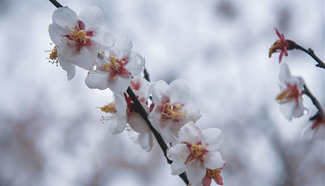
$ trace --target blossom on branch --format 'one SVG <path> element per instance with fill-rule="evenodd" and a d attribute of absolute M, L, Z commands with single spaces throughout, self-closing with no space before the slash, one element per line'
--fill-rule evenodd
<path fill-rule="evenodd" d="M 140 115 L 140 114 L 136 112 L 136 108 L 134 103 L 130 97 L 125 93 L 122 95 L 115 95 L 115 101 L 114 106 L 112 103 L 100 108 L 103 112 L 110 113 L 110 117 L 104 117 L 103 120 L 107 122 L 112 133 L 114 134 L 121 133 L 128 125 L 132 131 L 136 133 L 133 140 L 142 147 L 145 151 L 150 151 L 153 145 L 153 137 L 151 132 L 149 128 L 144 120 Z M 149 94 L 149 90 L 150 84 L 144 78 L 137 76 L 131 80 L 131 87 L 138 99 L 144 109 L 149 112 L 148 102 Z M 119 106 L 119 110 L 117 111 L 118 108 L 114 108 L 115 106 Z"/>
<path fill-rule="evenodd" d="M 145 63 L 143 57 L 136 53 L 131 51 L 132 47 L 132 44 L 129 40 L 125 39 L 117 42 L 115 44 L 112 48 L 108 50 L 104 50 L 98 53 L 96 61 L 96 69 L 89 71 L 88 75 L 85 81 L 87 86 L 90 88 L 103 90 L 109 88 L 116 94 L 122 95 L 123 92 L 125 92 L 131 81 L 131 78 L 139 74 L 143 71 Z"/>
<path fill-rule="evenodd" d="M 169 143 L 174 143 L 177 139 L 179 130 L 182 126 L 191 121 L 196 122 L 201 116 L 199 109 L 194 105 L 191 95 L 189 85 L 183 80 L 178 79 L 174 81 L 168 85 L 165 81 L 160 81 L 153 83 L 150 91 L 152 95 L 152 102 L 151 111 L 148 117 L 153 125 Z"/>
<path fill-rule="evenodd" d="M 222 142 L 221 137 L 221 131 L 216 128 L 211 128 L 202 130 L 196 126 L 192 121 L 181 128 L 179 132 L 179 136 L 178 143 L 171 147 L 168 151 L 167 155 L 173 162 L 171 165 L 172 174 L 178 175 L 186 171 L 191 186 L 195 186 L 202 185 L 203 179 L 207 174 L 207 170 L 214 170 L 223 167 L 225 163 L 221 156 L 220 152 L 218 151 Z"/>
<path fill-rule="evenodd" d="M 110 47 L 113 43 L 113 38 L 109 32 L 108 33 L 103 25 L 102 11 L 99 8 L 93 7 L 88 8 L 81 12 L 79 17 L 74 11 L 67 7 L 62 7 L 55 10 L 52 16 L 52 24 L 49 25 L 49 35 L 55 46 L 50 55 L 50 59 L 54 61 L 57 59 L 61 66 L 66 71 L 69 80 L 73 78 L 75 74 L 75 65 L 88 70 L 92 69 L 98 52 L 98 47 Z"/>
<path fill-rule="evenodd" d="M 286 118 L 291 122 L 292 118 L 296 118 L 302 116 L 304 112 L 304 109 L 302 97 L 304 89 L 304 80 L 300 77 L 292 76 L 289 70 L 289 68 L 287 64 L 282 64 L 280 68 L 279 81 L 280 79 L 280 90 L 281 92 L 277 95 L 276 99 L 280 105 L 280 109 Z"/>
<path fill-rule="evenodd" d="M 269 57 L 271 57 L 273 53 L 274 53 L 280 50 L 279 61 L 280 64 L 281 62 L 283 55 L 288 56 L 288 50 L 290 50 L 294 49 L 296 45 L 293 41 L 285 39 L 284 34 L 281 34 L 278 29 L 275 29 L 276 35 L 278 36 L 279 40 L 275 41 L 273 45 L 270 47 L 269 52 Z"/>

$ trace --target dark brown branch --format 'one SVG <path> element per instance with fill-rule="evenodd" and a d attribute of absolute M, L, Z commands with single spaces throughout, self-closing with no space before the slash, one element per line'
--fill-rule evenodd
<path fill-rule="evenodd" d="M 168 147 L 166 143 L 163 139 L 159 132 L 154 128 L 148 118 L 148 114 L 147 113 L 138 100 L 136 96 L 130 87 L 128 87 L 127 92 L 130 97 L 136 106 L 136 110 L 141 116 L 145 121 L 155 137 L 158 143 L 161 148 L 166 159 L 169 165 L 170 164 L 173 162 L 167 157 L 167 151 Z M 187 186 L 189 183 L 185 172 L 179 175 L 179 176 L 184 182 Z M 60 3 L 55 0 L 49 0 L 55 7 L 60 8 L 58 7 L 63 7 Z M 145 68 L 144 70 L 144 78 L 149 81 L 150 81 L 149 74 Z"/>
<path fill-rule="evenodd" d="M 325 69 L 325 63 L 317 56 L 316 55 L 312 49 L 310 48 L 308 48 L 308 50 L 301 46 L 296 43 L 295 44 L 295 48 L 298 50 L 300 50 L 304 52 L 313 58 L 317 63 L 316 65 L 317 67 Z"/>
<path fill-rule="evenodd" d="M 325 117 L 324 111 L 321 105 L 317 99 L 310 91 L 306 85 L 304 85 L 304 94 L 309 97 L 314 105 L 318 110 L 319 111 L 315 114 L 317 115 L 312 116 L 310 119 L 311 120 L 313 120 L 319 117 L 323 118 L 324 117 Z"/>
<path fill-rule="evenodd" d="M 55 0 L 48 0 L 57 8 L 63 7 L 63 5 L 62 5 L 58 2 Z"/>
<path fill-rule="evenodd" d="M 165 157 L 169 165 L 170 164 L 173 162 L 167 157 L 167 151 L 168 147 L 166 143 L 163 139 L 160 134 L 152 125 L 148 118 L 148 114 L 147 113 L 138 100 L 136 96 L 130 87 L 128 87 L 127 92 L 130 97 L 134 103 L 136 107 L 136 112 L 138 112 L 145 121 L 155 137 L 159 145 L 162 150 Z M 189 183 L 187 177 L 185 173 L 183 173 L 178 176 L 187 184 Z"/>
<path fill-rule="evenodd" d="M 146 68 L 144 68 L 144 77 L 149 83 L 150 81 L 150 76 Z"/>

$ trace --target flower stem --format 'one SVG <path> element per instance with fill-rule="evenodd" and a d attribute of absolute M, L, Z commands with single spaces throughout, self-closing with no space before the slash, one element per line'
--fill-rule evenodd
<path fill-rule="evenodd" d="M 300 50 L 304 52 L 313 58 L 317 63 L 316 65 L 317 67 L 325 69 L 325 63 L 317 56 L 316 55 L 312 49 L 310 48 L 308 48 L 308 50 L 301 46 L 296 43 L 295 44 L 295 48 L 298 50 Z"/>

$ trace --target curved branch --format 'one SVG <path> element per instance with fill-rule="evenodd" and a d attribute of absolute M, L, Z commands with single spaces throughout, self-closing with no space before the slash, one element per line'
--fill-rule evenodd
<path fill-rule="evenodd" d="M 314 105 L 318 110 L 319 111 L 315 114 L 317 115 L 312 116 L 310 119 L 311 120 L 313 120 L 318 117 L 325 117 L 324 111 L 321 105 L 317 99 L 310 91 L 306 85 L 304 85 L 304 94 L 309 97 Z"/>
<path fill-rule="evenodd" d="M 167 157 L 167 151 L 168 147 L 166 143 L 163 139 L 159 132 L 154 128 L 148 118 L 148 114 L 147 113 L 138 100 L 136 96 L 130 87 L 128 87 L 127 92 L 130 97 L 136 106 L 136 112 L 138 112 L 145 121 L 155 137 L 159 145 L 162 150 L 165 157 L 169 165 L 170 164 L 173 162 Z M 179 176 L 184 182 L 187 186 L 189 183 L 185 172 L 179 175 Z M 63 7 L 60 3 L 55 0 L 49 0 L 54 6 L 58 8 Z M 144 78 L 149 81 L 150 81 L 149 74 L 145 68 L 144 70 Z"/>
<path fill-rule="evenodd" d="M 325 69 L 325 63 L 317 56 L 316 55 L 312 49 L 310 48 L 308 48 L 308 50 L 301 46 L 296 43 L 295 44 L 295 48 L 298 50 L 300 50 L 304 52 L 313 58 L 317 63 L 316 65 L 317 67 Z"/>

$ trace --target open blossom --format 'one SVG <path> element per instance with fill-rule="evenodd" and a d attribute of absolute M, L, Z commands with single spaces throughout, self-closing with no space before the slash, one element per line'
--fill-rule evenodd
<path fill-rule="evenodd" d="M 130 128 L 136 133 L 134 141 L 140 145 L 145 151 L 150 151 L 153 145 L 153 137 L 151 132 L 147 125 L 141 116 L 136 111 L 135 104 L 125 92 L 124 95 L 115 95 L 115 102 L 102 107 L 101 108 L 102 111 L 108 113 L 110 117 L 105 117 L 103 121 L 107 121 L 110 129 L 113 134 L 122 133 L 129 123 Z M 138 99 L 142 106 L 149 112 L 148 102 L 147 102 L 149 95 L 149 90 L 150 84 L 146 80 L 141 77 L 137 76 L 131 80 L 131 87 Z"/>
<path fill-rule="evenodd" d="M 195 122 L 201 117 L 199 109 L 194 104 L 190 93 L 190 89 L 187 83 L 183 80 L 174 80 L 170 85 L 163 81 L 159 81 L 154 83 L 151 88 L 153 107 L 148 117 L 153 125 L 162 135 L 169 143 L 175 142 L 178 136 L 178 132 L 181 127 L 185 124 L 191 121 Z"/>
<path fill-rule="evenodd" d="M 304 82 L 302 78 L 301 77 L 291 76 L 291 74 L 287 65 L 286 64 L 282 64 L 280 68 L 279 81 L 280 79 L 280 90 L 281 92 L 277 95 L 276 99 L 280 105 L 280 110 L 289 121 L 293 118 L 299 117 L 303 115 L 304 111 L 304 109 L 302 97 L 304 89 Z"/>
<path fill-rule="evenodd" d="M 202 185 L 203 179 L 206 175 L 208 170 L 214 170 L 223 167 L 225 163 L 222 158 L 220 152 L 218 151 L 222 142 L 221 137 L 221 132 L 218 128 L 201 129 L 196 126 L 191 122 L 180 128 L 178 143 L 171 147 L 168 151 L 167 155 L 173 162 L 171 165 L 172 174 L 177 175 L 181 174 L 185 171 L 187 175 L 190 182 L 191 186 L 197 186 Z"/>
<path fill-rule="evenodd" d="M 52 17 L 52 24 L 49 25 L 49 34 L 51 39 L 55 45 L 50 55 L 50 59 L 53 60 L 57 59 L 61 66 L 67 73 L 68 79 L 72 79 L 75 74 L 75 65 L 88 70 L 92 68 L 97 55 L 97 51 L 98 47 L 109 47 L 114 43 L 111 34 L 104 29 L 101 10 L 96 7 L 90 7 L 81 12 L 79 17 L 74 11 L 67 7 L 62 7 L 55 10 Z"/>
<path fill-rule="evenodd" d="M 303 131 L 302 135 L 307 138 L 311 138 L 316 139 L 325 140 L 325 120 L 324 116 L 319 116 L 315 118 L 315 119 L 308 123 L 308 124 L 303 130 Z"/>
<path fill-rule="evenodd" d="M 112 48 L 108 50 L 104 50 L 99 53 L 96 62 L 96 70 L 89 71 L 88 75 L 85 82 L 89 88 L 98 89 L 102 90 L 108 88 L 109 88 L 116 94 L 121 94 L 126 91 L 127 88 L 130 84 L 132 78 L 139 74 L 143 71 L 145 62 L 143 57 L 136 53 L 131 51 L 132 47 L 132 43 L 127 39 L 123 39 L 115 43 L 115 44 Z"/>
<path fill-rule="evenodd" d="M 283 56 L 283 55 L 288 56 L 288 50 L 291 50 L 295 48 L 295 44 L 294 42 L 290 40 L 286 40 L 283 34 L 280 33 L 278 29 L 275 29 L 276 35 L 278 36 L 279 40 L 275 41 L 275 42 L 271 47 L 269 50 L 269 57 L 271 57 L 273 53 L 274 53 L 280 50 L 279 61 L 280 64 Z"/>

